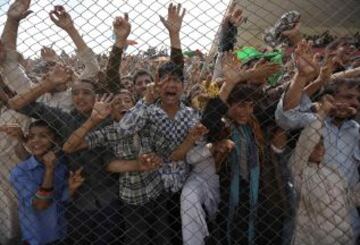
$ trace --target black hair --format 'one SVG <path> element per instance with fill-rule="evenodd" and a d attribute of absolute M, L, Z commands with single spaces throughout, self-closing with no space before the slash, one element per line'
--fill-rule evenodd
<path fill-rule="evenodd" d="M 227 101 L 230 106 L 240 102 L 255 102 L 260 100 L 262 96 L 262 94 L 258 86 L 246 84 L 237 84 L 232 90 L 227 100 Z"/>
<path fill-rule="evenodd" d="M 327 45 L 326 50 L 327 52 L 336 50 L 338 48 L 344 45 L 349 45 L 354 44 L 354 39 L 351 37 L 347 36 L 343 36 L 335 40 L 329 44 Z"/>
<path fill-rule="evenodd" d="M 341 87 L 345 87 L 349 89 L 355 89 L 359 90 L 360 88 L 360 78 L 356 78 L 350 79 L 343 78 L 341 79 L 333 79 L 324 89 L 320 94 L 319 96 L 321 96 L 327 94 L 332 95 L 332 96 L 336 95 Z"/>
<path fill-rule="evenodd" d="M 154 81 L 153 77 L 149 71 L 144 69 L 137 69 L 136 71 L 135 69 L 132 79 L 133 83 L 135 84 L 136 81 L 138 77 L 145 75 L 149 76 L 152 83 L 152 81 Z"/>
<path fill-rule="evenodd" d="M 179 65 L 172 61 L 168 61 L 160 66 L 158 70 L 159 79 L 161 80 L 164 77 L 168 75 L 176 77 L 181 81 L 184 82 L 184 78 L 183 67 L 180 65 Z"/>
<path fill-rule="evenodd" d="M 47 128 L 54 136 L 54 140 L 58 142 L 60 138 L 60 136 L 55 128 L 51 127 L 51 125 L 45 121 L 43 120 L 37 120 L 31 123 L 30 122 L 29 128 L 28 126 L 29 132 L 32 128 L 36 127 Z"/>

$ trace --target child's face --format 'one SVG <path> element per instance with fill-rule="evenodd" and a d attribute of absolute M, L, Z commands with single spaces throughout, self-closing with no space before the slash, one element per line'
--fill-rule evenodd
<path fill-rule="evenodd" d="M 90 113 L 92 110 L 93 106 L 95 102 L 95 93 L 94 88 L 91 84 L 79 81 L 76 81 L 72 87 L 72 99 L 75 109 L 81 113 Z"/>
<path fill-rule="evenodd" d="M 239 124 L 246 124 L 250 121 L 252 113 L 253 113 L 253 103 L 249 101 L 242 101 L 244 102 L 240 102 L 233 105 L 229 108 L 228 115 L 232 120 Z"/>
<path fill-rule="evenodd" d="M 116 95 L 112 103 L 112 116 L 113 120 L 118 121 L 122 120 L 121 119 L 124 115 L 130 108 L 134 106 L 132 99 L 130 95 L 125 93 L 121 93 L 121 94 Z"/>
<path fill-rule="evenodd" d="M 317 144 L 310 156 L 309 159 L 310 162 L 319 163 L 322 161 L 325 153 L 325 149 L 323 143 L 324 142 L 321 142 Z"/>
<path fill-rule="evenodd" d="M 160 90 L 159 88 L 160 96 L 161 100 L 164 105 L 171 106 L 178 105 L 178 104 L 180 100 L 183 89 L 183 84 L 181 80 L 176 77 L 170 76 L 165 76 L 160 82 Z"/>
<path fill-rule="evenodd" d="M 30 128 L 28 137 L 27 141 L 27 145 L 29 148 L 32 154 L 38 157 L 42 156 L 46 153 L 53 147 L 54 143 L 54 134 L 46 127 L 39 127 L 35 126 L 31 128 Z"/>

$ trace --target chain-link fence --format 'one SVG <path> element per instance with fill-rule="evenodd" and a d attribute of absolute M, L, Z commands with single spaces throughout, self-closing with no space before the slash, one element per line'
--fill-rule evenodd
<path fill-rule="evenodd" d="M 257 0 L 247 1 L 179 1 L 180 5 L 166 1 L 81 1 L 17 0 L 13 2 L 0 1 L 0 18 L 3 29 L 0 46 L 1 87 L 0 146 L 0 244 L 184 244 L 188 245 L 215 244 L 358 244 L 360 221 L 358 210 L 360 199 L 359 179 L 360 143 L 358 112 L 360 105 L 360 33 L 360 4 L 358 0 L 304 1 Z"/>

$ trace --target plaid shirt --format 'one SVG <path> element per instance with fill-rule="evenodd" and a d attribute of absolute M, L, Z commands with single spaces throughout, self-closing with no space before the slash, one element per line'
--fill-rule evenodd
<path fill-rule="evenodd" d="M 182 143 L 188 133 L 189 129 L 196 125 L 200 119 L 200 115 L 194 109 L 187 107 L 182 103 L 180 105 L 180 109 L 176 114 L 174 119 L 169 118 L 165 111 L 161 108 L 159 103 L 147 105 L 141 101 L 139 101 L 132 110 L 128 112 L 117 126 L 122 133 L 126 135 L 130 135 L 145 130 L 149 130 L 151 134 L 156 134 L 153 132 L 161 132 L 166 137 L 168 141 L 178 146 Z M 156 145 L 151 145 L 154 150 L 162 156 L 164 162 L 160 170 L 165 189 L 174 192 L 178 192 L 182 187 L 189 173 L 189 167 L 187 163 L 183 161 L 172 161 L 168 159 L 170 154 L 162 154 Z"/>
<path fill-rule="evenodd" d="M 158 133 L 150 135 L 150 131 L 146 129 L 139 134 L 123 136 L 113 124 L 109 126 L 90 133 L 86 136 L 86 141 L 90 149 L 94 148 L 101 145 L 111 147 L 116 157 L 120 159 L 129 160 L 137 159 L 139 154 L 153 151 L 151 148 L 150 143 L 165 155 L 169 154 L 172 150 L 173 145 Z M 155 199 L 159 196 L 163 189 L 160 176 L 158 171 L 152 171 L 148 172 L 126 172 L 120 174 L 119 183 L 119 193 L 120 199 L 129 204 L 136 205 L 141 205 Z"/>

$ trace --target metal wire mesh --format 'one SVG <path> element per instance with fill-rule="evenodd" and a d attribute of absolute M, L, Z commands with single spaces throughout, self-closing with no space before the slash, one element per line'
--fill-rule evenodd
<path fill-rule="evenodd" d="M 13 2 L 0 1 L 0 19 L 3 30 L 0 46 L 0 100 L 0 244 L 200 244 L 358 244 L 359 227 L 359 181 L 360 141 L 358 115 L 360 93 L 359 89 L 360 5 L 358 0 L 339 1 L 287 0 L 179 1 L 181 7 L 168 1 L 81 1 L 17 0 Z M 183 7 L 186 11 L 182 20 Z"/>

